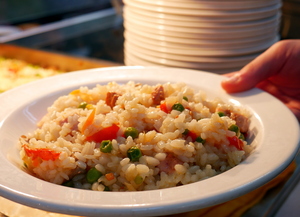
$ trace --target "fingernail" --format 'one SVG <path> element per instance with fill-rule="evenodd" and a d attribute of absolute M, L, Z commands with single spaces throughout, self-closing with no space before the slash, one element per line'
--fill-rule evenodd
<path fill-rule="evenodd" d="M 225 80 L 225 82 L 235 83 L 239 81 L 240 79 L 240 75 L 238 74 L 236 74 L 232 76 Z"/>

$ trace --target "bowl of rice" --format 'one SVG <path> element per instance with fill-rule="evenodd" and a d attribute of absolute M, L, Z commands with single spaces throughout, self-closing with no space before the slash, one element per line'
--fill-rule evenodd
<path fill-rule="evenodd" d="M 269 181 L 285 169 L 293 159 L 298 150 L 299 136 L 299 125 L 296 118 L 279 100 L 256 88 L 240 94 L 228 95 L 219 84 L 224 77 L 207 72 L 174 68 L 144 67 L 111 67 L 79 71 L 47 78 L 17 87 L 1 94 L 0 98 L 4 106 L 0 107 L 0 131 L 1 161 L 0 195 L 21 204 L 48 211 L 74 215 L 95 216 L 148 216 L 165 215 L 189 211 L 215 205 L 235 198 L 251 191 Z"/>

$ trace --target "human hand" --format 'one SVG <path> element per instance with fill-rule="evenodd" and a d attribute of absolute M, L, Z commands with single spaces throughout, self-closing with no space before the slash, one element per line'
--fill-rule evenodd
<path fill-rule="evenodd" d="M 227 74 L 225 75 L 229 78 L 221 82 L 222 87 L 229 93 L 239 92 L 248 90 L 254 87 L 257 87 L 273 95 L 283 102 L 296 116 L 300 122 L 300 40 L 283 40 L 276 43 L 255 59 L 240 70 L 240 71 Z"/>

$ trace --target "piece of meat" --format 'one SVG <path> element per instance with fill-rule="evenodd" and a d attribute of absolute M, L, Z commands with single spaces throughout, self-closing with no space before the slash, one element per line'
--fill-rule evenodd
<path fill-rule="evenodd" d="M 157 87 L 156 87 L 152 93 L 152 98 L 154 106 L 155 105 L 159 105 L 161 101 L 165 99 L 164 93 L 164 89 L 162 85 L 161 85 Z"/>
<path fill-rule="evenodd" d="M 219 108 L 218 109 L 217 107 L 216 112 L 223 112 L 225 116 L 230 116 L 231 115 L 231 111 L 228 109 L 224 109 L 226 110 Z"/>
<path fill-rule="evenodd" d="M 69 119 L 73 121 L 70 122 L 72 123 L 71 128 L 72 131 L 78 131 L 78 126 L 79 120 L 78 122 L 79 116 L 76 112 L 72 114 L 69 114 L 69 116 L 57 122 L 56 123 L 61 126 L 62 126 L 66 123 L 70 123 L 69 120 Z"/>
<path fill-rule="evenodd" d="M 239 127 L 240 131 L 240 132 L 245 133 L 248 131 L 250 122 L 249 123 L 249 119 L 242 115 L 238 114 L 236 114 L 232 113 L 231 116 L 231 118 L 235 120 L 236 121 L 236 125 Z"/>
<path fill-rule="evenodd" d="M 106 99 L 106 104 L 112 108 L 115 106 L 117 100 L 120 95 L 118 93 L 114 92 L 107 92 Z"/>
<path fill-rule="evenodd" d="M 181 164 L 183 163 L 180 159 L 176 158 L 173 154 L 169 153 L 168 153 L 165 159 L 159 163 L 158 167 L 160 170 L 160 172 L 164 172 L 168 174 L 170 174 L 175 171 L 175 168 L 174 168 L 176 164 Z"/>

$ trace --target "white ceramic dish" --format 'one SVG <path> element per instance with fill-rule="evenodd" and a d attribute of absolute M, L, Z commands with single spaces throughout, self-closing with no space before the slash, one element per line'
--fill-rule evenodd
<path fill-rule="evenodd" d="M 262 29 L 264 30 L 259 31 L 256 29 L 251 30 L 253 31 L 242 31 L 238 33 L 236 32 L 224 32 L 226 33 L 218 32 L 207 32 L 203 31 L 202 33 L 198 32 L 172 31 L 165 29 L 164 26 L 155 28 L 151 27 L 145 23 L 139 23 L 136 21 L 128 20 L 124 20 L 124 25 L 125 29 L 134 29 L 137 31 L 141 31 L 152 34 L 161 35 L 169 37 L 175 37 L 189 39 L 230 39 L 237 38 L 237 39 L 249 37 L 253 37 L 260 36 L 266 34 L 278 34 L 278 32 L 279 26 L 275 25 L 275 24 L 266 28 Z"/>
<path fill-rule="evenodd" d="M 145 10 L 156 12 L 161 12 L 171 14 L 183 15 L 194 16 L 209 16 L 226 17 L 230 16 L 232 17 L 247 16 L 251 16 L 255 17 L 260 16 L 266 13 L 276 11 L 281 7 L 282 3 L 280 2 L 274 5 L 269 6 L 265 7 L 259 7 L 254 9 L 242 10 L 202 10 L 195 8 L 185 8 L 177 7 L 179 8 L 164 7 L 160 5 L 157 5 L 145 4 L 136 0 L 123 0 L 124 4 L 130 6 Z"/>
<path fill-rule="evenodd" d="M 189 14 L 184 15 L 178 14 L 173 14 L 165 13 L 162 11 L 155 11 L 147 10 L 146 8 L 136 7 L 133 5 L 129 4 L 125 4 L 124 8 L 130 8 L 130 10 L 135 12 L 135 13 L 155 18 L 157 18 L 176 21 L 195 22 L 197 23 L 201 22 L 205 23 L 219 23 L 240 22 L 255 21 L 255 20 L 267 18 L 276 15 L 280 10 L 276 8 L 271 10 L 267 10 L 262 13 L 256 13 L 248 15 L 242 16 L 244 15 L 236 16 L 208 16 L 202 13 L 198 13 L 197 16 L 196 16 Z"/>
<path fill-rule="evenodd" d="M 224 77 L 209 73 L 198 71 L 168 68 L 120 67 L 95 69 L 63 74 L 33 82 L 2 93 L 0 97 L 2 105 L 0 109 L 0 195 L 22 204 L 49 211 L 70 214 L 88 216 L 147 216 L 164 215 L 188 211 L 214 205 L 237 197 L 257 188 L 273 178 L 285 169 L 293 159 L 298 149 L 299 135 L 299 125 L 293 114 L 280 102 L 270 95 L 258 89 L 253 89 L 243 93 L 232 95 L 226 94 L 219 85 Z M 84 85 L 91 87 L 97 84 L 105 84 L 111 81 L 122 83 L 131 80 L 143 83 L 153 84 L 168 82 L 184 82 L 195 88 L 200 88 L 206 92 L 209 97 L 219 97 L 225 101 L 244 106 L 253 114 L 250 127 L 249 142 L 256 147 L 254 152 L 242 163 L 228 171 L 214 177 L 195 183 L 168 189 L 138 192 L 98 192 L 69 188 L 49 183 L 36 178 L 26 173 L 20 169 L 20 161 L 16 144 L 19 136 L 35 129 L 37 121 L 45 114 L 47 106 L 51 105 L 56 98 L 64 94 L 68 94 L 72 90 Z"/>
<path fill-rule="evenodd" d="M 213 44 L 213 43 L 204 44 L 200 42 L 200 44 L 187 44 L 175 43 L 164 41 L 155 40 L 151 38 L 145 37 L 143 37 L 137 34 L 135 34 L 129 31 L 125 30 L 124 32 L 124 36 L 125 40 L 129 40 L 133 42 L 142 43 L 144 47 L 150 46 L 154 46 L 160 48 L 164 48 L 177 49 L 181 54 L 183 49 L 185 53 L 186 52 L 190 52 L 190 50 L 194 51 L 198 51 L 202 49 L 207 50 L 227 50 L 246 49 L 250 49 L 253 47 L 259 47 L 265 44 L 267 44 L 271 41 L 275 41 L 273 40 L 279 37 L 275 35 L 261 40 L 254 41 L 251 43 L 243 43 L 229 44 L 223 43 L 225 44 L 217 43 Z"/>
<path fill-rule="evenodd" d="M 224 62 L 193 62 L 183 61 L 171 59 L 160 57 L 152 56 L 141 53 L 129 46 L 126 46 L 124 50 L 124 56 L 128 56 L 132 58 L 132 56 L 139 60 L 136 65 L 149 66 L 156 65 L 160 65 L 170 67 L 177 67 L 191 69 L 203 70 L 205 71 L 222 70 L 235 68 L 240 69 L 248 63 L 251 61 L 238 62 L 236 63 L 233 62 L 229 63 L 222 61 Z M 141 60 L 152 63 L 153 64 L 143 64 Z"/>
<path fill-rule="evenodd" d="M 184 61 L 171 59 L 167 58 L 162 55 L 159 57 L 147 54 L 140 52 L 133 47 L 131 46 L 127 43 L 125 43 L 124 50 L 125 57 L 126 56 L 134 56 L 139 59 L 141 59 L 145 61 L 150 62 L 157 65 L 161 65 L 169 67 L 177 67 L 190 69 L 205 70 L 211 71 L 214 70 L 220 70 L 236 68 L 240 69 L 245 65 L 249 62 L 248 61 L 235 63 L 233 62 L 214 62 L 216 63 L 210 62 L 198 62 Z M 149 64 L 145 65 L 143 63 L 143 66 L 149 66 Z"/>
<path fill-rule="evenodd" d="M 156 63 L 153 63 L 149 61 L 141 59 L 133 55 L 129 52 L 125 51 L 124 60 L 124 64 L 127 66 L 146 66 L 146 67 L 150 66 L 165 67 L 164 65 Z"/>
<path fill-rule="evenodd" d="M 198 27 L 200 28 L 195 27 L 177 26 L 166 25 L 154 23 L 152 23 L 138 19 L 127 14 L 127 16 L 125 13 L 124 20 L 127 22 L 133 23 L 132 24 L 140 27 L 140 29 L 145 28 L 149 28 L 155 30 L 162 30 L 172 32 L 173 35 L 184 34 L 188 35 L 189 34 L 207 34 L 211 35 L 216 34 L 220 34 L 224 35 L 231 34 L 238 34 L 242 36 L 245 35 L 253 35 L 253 32 L 261 32 L 267 29 L 278 27 L 280 21 L 279 19 L 275 20 L 272 22 L 263 23 L 259 25 L 240 28 L 206 28 Z"/>
<path fill-rule="evenodd" d="M 151 62 L 148 57 L 146 61 L 146 59 L 142 59 L 140 54 L 138 54 L 138 56 L 125 49 L 124 62 L 126 66 L 145 66 L 167 67 L 173 67 L 167 60 L 163 60 L 163 58 L 161 62 Z M 228 68 L 218 67 L 207 69 L 200 65 L 199 65 L 196 67 L 192 68 L 192 67 L 188 69 L 193 69 L 205 71 L 208 71 L 212 73 L 219 74 L 223 74 L 240 70 L 243 67 Z M 188 68 L 186 67 L 180 67 L 180 66 L 177 68 Z"/>
<path fill-rule="evenodd" d="M 166 7 L 181 8 L 191 8 L 195 9 L 214 10 L 239 10 L 252 9 L 262 7 L 270 6 L 280 2 L 279 0 L 274 0 L 252 1 L 219 1 L 202 1 L 178 0 L 170 0 L 166 1 L 160 0 L 154 0 L 150 1 L 144 0 L 135 0 L 138 2 L 144 4 L 148 4 L 156 6 Z"/>
<path fill-rule="evenodd" d="M 153 25 L 153 24 L 160 25 L 169 26 L 175 28 L 184 27 L 193 28 L 200 29 L 198 28 L 211 29 L 234 29 L 241 29 L 258 28 L 262 26 L 266 26 L 269 24 L 277 22 L 277 24 L 280 20 L 281 14 L 280 12 L 273 16 L 262 19 L 244 22 L 238 22 L 220 23 L 214 22 L 216 23 L 208 22 L 193 22 L 177 20 L 171 20 L 162 18 L 147 16 L 147 14 L 143 14 L 135 12 L 138 10 L 132 10 L 132 8 L 128 7 L 124 7 L 123 14 L 124 19 L 128 19 L 137 20 L 143 22 L 148 22 Z"/>
<path fill-rule="evenodd" d="M 196 62 L 198 61 L 199 57 L 221 57 L 236 56 L 247 55 L 261 52 L 265 50 L 279 40 L 279 36 L 275 36 L 273 39 L 265 43 L 260 44 L 256 46 L 249 47 L 237 49 L 219 49 L 216 47 L 209 48 L 193 49 L 181 49 L 164 47 L 154 46 L 150 44 L 142 43 L 141 42 L 128 39 L 129 40 L 125 40 L 124 44 L 129 43 L 139 52 L 148 55 L 159 57 L 167 58 L 176 60 Z"/>
<path fill-rule="evenodd" d="M 278 35 L 277 31 L 273 30 L 269 31 L 265 31 L 259 35 L 257 36 L 245 37 L 237 38 L 234 36 L 230 38 L 225 39 L 221 36 L 216 37 L 212 38 L 206 37 L 201 37 L 201 35 L 200 34 L 198 38 L 184 38 L 176 37 L 172 36 L 160 35 L 154 33 L 138 30 L 140 29 L 135 28 L 129 24 L 125 23 L 124 22 L 126 28 L 125 31 L 133 34 L 139 37 L 150 39 L 154 41 L 158 41 L 174 43 L 180 45 L 194 46 L 195 45 L 204 46 L 229 47 L 233 47 L 238 45 L 240 46 L 244 44 L 251 44 L 257 42 L 257 41 L 266 40 L 275 36 L 276 35 Z"/>

